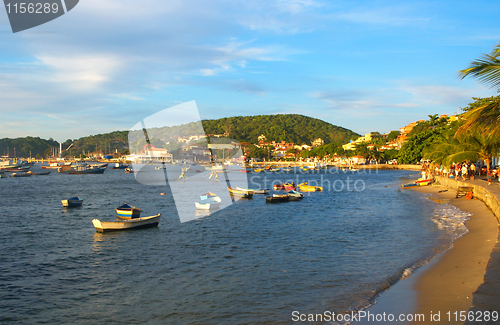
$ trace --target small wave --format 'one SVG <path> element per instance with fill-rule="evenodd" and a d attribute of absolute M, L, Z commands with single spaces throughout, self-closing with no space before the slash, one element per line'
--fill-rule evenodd
<path fill-rule="evenodd" d="M 445 206 L 440 206 L 435 209 L 434 214 L 431 220 L 436 224 L 437 228 L 443 232 L 443 237 L 447 237 L 452 241 L 453 241 L 467 233 L 469 231 L 466 226 L 466 222 L 472 214 L 463 211 L 451 205 L 443 205 Z"/>

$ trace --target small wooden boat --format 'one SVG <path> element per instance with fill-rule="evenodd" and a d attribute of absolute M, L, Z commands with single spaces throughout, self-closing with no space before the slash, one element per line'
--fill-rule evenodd
<path fill-rule="evenodd" d="M 42 169 L 57 169 L 63 166 L 64 165 L 57 162 L 51 162 L 50 161 L 49 166 L 41 166 Z"/>
<path fill-rule="evenodd" d="M 290 198 L 288 194 L 274 194 L 271 196 L 266 196 L 266 202 L 269 203 L 273 203 L 284 202 L 289 201 Z"/>
<path fill-rule="evenodd" d="M 27 172 L 32 167 L 29 165 L 25 165 L 27 166 L 10 167 L 9 167 L 2 169 L 6 172 Z"/>
<path fill-rule="evenodd" d="M 278 168 L 270 168 L 269 171 L 272 172 L 278 172 L 282 169 Z"/>
<path fill-rule="evenodd" d="M 303 198 L 303 194 L 297 191 L 293 190 L 286 193 L 289 195 L 289 200 L 292 201 L 298 201 L 302 199 Z"/>
<path fill-rule="evenodd" d="M 297 186 L 300 191 L 303 192 L 311 192 L 322 191 L 323 189 L 323 188 L 319 186 L 315 186 L 307 185 L 306 181 L 305 183 L 302 183 Z"/>
<path fill-rule="evenodd" d="M 61 201 L 63 206 L 66 207 L 78 207 L 82 206 L 83 202 L 83 200 L 82 200 L 77 197 L 74 197 L 69 199 L 63 200 Z"/>
<path fill-rule="evenodd" d="M 110 169 L 125 169 L 129 167 L 129 165 L 120 163 L 115 163 L 114 166 L 111 166 Z"/>
<path fill-rule="evenodd" d="M 158 215 L 145 217 L 126 220 L 114 221 L 109 222 L 101 221 L 97 219 L 93 219 L 92 222 L 97 232 L 107 232 L 123 230 L 138 229 L 152 227 L 159 225 L 161 214 L 156 214 Z"/>
<path fill-rule="evenodd" d="M 13 173 L 12 172 L 11 177 L 31 177 L 32 175 L 31 171 L 27 171 L 29 172 L 17 173 Z"/>
<path fill-rule="evenodd" d="M 285 172 L 290 172 L 293 170 L 290 168 L 283 168 L 282 170 Z"/>
<path fill-rule="evenodd" d="M 126 203 L 116 209 L 116 213 L 118 214 L 118 218 L 128 220 L 130 219 L 139 218 L 142 211 L 142 210 Z"/>
<path fill-rule="evenodd" d="M 401 185 L 402 188 L 408 188 L 418 186 L 426 186 L 434 182 L 434 179 L 426 179 L 424 180 L 420 178 L 419 180 L 415 181 L 410 183 L 404 184 Z"/>
<path fill-rule="evenodd" d="M 59 173 L 76 174 L 103 174 L 106 169 L 107 165 L 106 163 L 105 165 L 101 165 L 94 167 L 88 165 L 78 166 L 73 167 L 69 165 L 65 165 L 59 168 L 58 171 Z"/>
<path fill-rule="evenodd" d="M 195 202 L 195 207 L 200 210 L 210 210 L 219 208 L 221 201 L 220 197 L 216 196 L 214 197 L 210 197 L 207 199 L 202 200 L 199 202 Z"/>
<path fill-rule="evenodd" d="M 37 172 L 33 173 L 32 171 L 32 175 L 35 176 L 48 175 L 52 172 L 50 171 L 46 171 L 48 172 Z"/>
<path fill-rule="evenodd" d="M 240 172 L 246 173 L 250 173 L 252 171 L 245 169 L 240 169 Z"/>
<path fill-rule="evenodd" d="M 270 190 L 271 189 L 245 189 L 240 187 L 236 187 L 236 189 L 244 191 L 253 191 L 255 195 L 256 194 L 269 194 Z"/>
<path fill-rule="evenodd" d="M 258 168 L 254 169 L 255 170 L 253 171 L 258 173 L 264 171 L 264 169 L 262 168 Z"/>
<path fill-rule="evenodd" d="M 288 191 L 297 189 L 294 183 L 282 183 L 280 184 L 275 184 L 274 187 L 275 190 L 286 190 Z"/>
<path fill-rule="evenodd" d="M 230 193 L 230 195 L 234 197 L 249 198 L 253 197 L 254 192 L 252 190 L 248 190 L 244 191 L 243 190 L 239 190 L 236 188 L 227 187 Z"/>
<path fill-rule="evenodd" d="M 207 192 L 207 193 L 200 195 L 200 200 L 206 200 L 210 198 L 219 197 L 215 194 L 210 192 Z"/>

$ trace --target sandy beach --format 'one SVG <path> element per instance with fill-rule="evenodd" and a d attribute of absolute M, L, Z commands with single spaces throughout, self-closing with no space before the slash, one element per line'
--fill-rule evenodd
<path fill-rule="evenodd" d="M 459 320 L 460 312 L 467 313 L 472 304 L 472 295 L 484 281 L 484 276 L 491 252 L 496 242 L 498 225 L 497 220 L 493 214 L 484 203 L 476 199 L 455 198 L 456 191 L 442 186 L 435 185 L 431 186 L 408 189 L 409 191 L 414 190 L 431 194 L 430 199 L 442 204 L 447 203 L 455 206 L 461 210 L 473 214 L 466 223 L 469 232 L 456 240 L 453 244 L 452 248 L 437 256 L 429 263 L 416 270 L 410 277 L 401 280 L 377 298 L 377 303 L 365 311 L 375 315 L 389 314 L 398 315 L 413 315 L 420 314 L 424 316 L 423 320 L 406 321 L 394 320 L 399 324 L 461 324 L 465 322 Z M 363 324 L 383 323 L 365 319 L 354 323 Z"/>
<path fill-rule="evenodd" d="M 468 200 L 464 197 L 455 198 L 456 191 L 440 186 L 430 186 L 416 189 L 421 192 L 431 193 L 439 200 L 443 200 L 457 207 L 461 210 L 473 214 L 466 223 L 469 232 L 455 241 L 452 248 L 439 256 L 435 262 L 423 271 L 414 284 L 417 295 L 417 313 L 426 315 L 440 313 L 440 322 L 436 321 L 428 322 L 434 324 L 439 323 L 454 324 L 463 322 L 455 321 L 455 312 L 468 311 L 472 304 L 472 294 L 483 281 L 486 268 L 492 250 L 496 242 L 498 234 L 498 225 L 497 220 L 491 211 L 486 207 L 484 203 L 476 199 Z M 450 311 L 451 319 L 447 318 Z"/>

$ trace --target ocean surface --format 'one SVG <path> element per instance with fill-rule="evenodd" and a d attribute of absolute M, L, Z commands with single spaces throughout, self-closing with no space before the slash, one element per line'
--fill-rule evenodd
<path fill-rule="evenodd" d="M 386 170 L 366 172 L 328 170 L 312 173 L 248 173 L 249 186 L 254 188 L 280 181 L 308 182 L 323 185 L 325 191 L 306 194 L 302 201 L 268 204 L 262 195 L 240 200 L 208 216 L 181 223 L 168 185 L 150 185 L 138 183 L 133 174 L 108 169 L 103 175 L 65 175 L 52 171 L 51 175 L 0 179 L 0 322 L 18 324 L 291 324 L 293 310 L 302 313 L 345 312 L 369 306 L 377 295 L 450 246 L 453 240 L 468 231 L 464 225 L 467 215 L 454 207 L 428 199 L 429 195 L 410 190 L 402 190 L 399 184 L 419 178 L 419 172 Z M 125 202 L 141 207 L 143 216 L 162 213 L 161 223 L 155 228 L 101 234 L 96 232 L 91 219 L 116 220 L 115 208 Z M 81 208 L 62 208 L 61 200 L 77 195 L 85 202 Z M 31 170 L 41 169 L 36 165 Z"/>

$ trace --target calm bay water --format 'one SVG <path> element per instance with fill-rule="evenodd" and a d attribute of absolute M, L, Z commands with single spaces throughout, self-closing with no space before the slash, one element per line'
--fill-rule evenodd
<path fill-rule="evenodd" d="M 290 324 L 292 311 L 320 313 L 326 310 L 342 312 L 368 306 L 375 295 L 387 288 L 412 269 L 448 247 L 453 238 L 463 233 L 465 216 L 452 207 L 427 200 L 427 195 L 412 191 L 403 191 L 397 185 L 410 177 L 417 178 L 419 173 L 406 171 L 381 171 L 368 173 L 266 174 L 267 187 L 274 180 L 312 181 L 346 182 L 349 176 L 352 190 L 314 192 L 299 201 L 267 205 L 263 196 L 256 195 L 250 200 L 242 200 L 207 217 L 180 224 L 172 196 L 159 194 L 170 191 L 168 187 L 139 184 L 131 174 L 109 169 L 102 175 L 64 175 L 53 172 L 48 176 L 0 179 L 0 317 L 1 322 L 28 324 L 45 323 L 100 324 L 105 323 L 128 324 Z M 114 220 L 116 207 L 126 201 L 143 209 L 143 216 L 163 213 L 159 228 L 102 234 L 96 233 L 91 219 Z M 63 209 L 60 200 L 77 195 L 85 200 L 83 208 Z M 254 177 L 249 185 L 254 188 L 265 180 Z"/>

